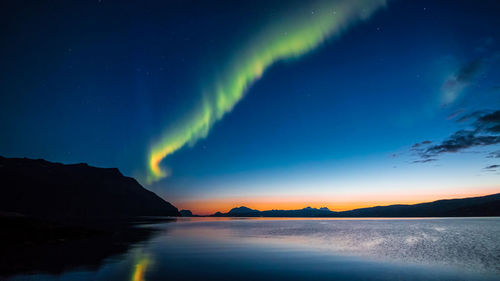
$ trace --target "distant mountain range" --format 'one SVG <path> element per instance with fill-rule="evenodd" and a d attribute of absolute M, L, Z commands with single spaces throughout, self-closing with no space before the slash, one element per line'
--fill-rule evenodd
<path fill-rule="evenodd" d="M 193 217 L 193 215 L 191 211 L 189 210 L 180 210 L 180 213 L 182 217 Z"/>
<path fill-rule="evenodd" d="M 117 168 L 98 168 L 83 164 L 75 164 L 67 165 L 50 162 L 40 159 L 36 160 L 24 158 L 5 158 L 0 156 L 0 214 L 12 213 L 41 218 L 56 219 L 73 219 L 126 218 L 140 216 L 194 216 L 189 210 L 178 211 L 178 209 L 155 194 L 141 186 L 135 179 L 123 176 Z M 211 216 L 222 217 L 432 217 L 477 216 L 500 216 L 500 193 L 487 196 L 459 199 L 442 200 L 412 205 L 400 205 L 382 206 L 338 212 L 332 211 L 327 208 L 318 209 L 309 207 L 297 210 L 271 210 L 263 211 L 255 210 L 242 206 L 231 210 L 227 213 L 218 212 Z"/>
<path fill-rule="evenodd" d="M 108 218 L 122 218 L 140 216 L 180 216 L 178 209 L 155 194 L 141 186 L 135 179 L 123 176 L 117 168 L 98 168 L 83 164 L 75 164 L 67 165 L 49 162 L 41 159 L 36 160 L 24 158 L 8 158 L 0 157 L 0 213 L 15 213 L 34 217 L 56 219 L 80 218 L 85 219 Z"/>
<path fill-rule="evenodd" d="M 231 209 L 228 213 L 218 212 L 211 216 L 218 217 L 459 217 L 482 216 L 500 216 L 500 193 L 486 196 L 458 199 L 450 199 L 412 205 L 395 205 L 371 207 L 339 212 L 331 211 L 327 208 L 320 208 L 320 209 L 308 207 L 303 209 L 293 210 L 273 210 L 261 211 L 244 207 L 244 206 Z"/>

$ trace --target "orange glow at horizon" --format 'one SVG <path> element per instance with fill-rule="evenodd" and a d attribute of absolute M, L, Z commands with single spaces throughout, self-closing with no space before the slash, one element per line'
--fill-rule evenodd
<path fill-rule="evenodd" d="M 307 207 L 317 208 L 326 207 L 333 211 L 345 211 L 360 208 L 398 204 L 415 204 L 434 201 L 444 199 L 451 199 L 482 196 L 488 195 L 500 192 L 500 187 L 492 187 L 473 190 L 458 190 L 451 192 L 420 193 L 416 192 L 408 193 L 394 192 L 381 194 L 369 193 L 350 195 L 323 196 L 319 195 L 315 196 L 290 196 L 286 197 L 280 196 L 263 196 L 220 198 L 205 198 L 186 200 L 179 200 L 174 203 L 180 209 L 187 209 L 198 215 L 211 215 L 218 211 L 224 213 L 228 212 L 232 208 L 243 206 L 262 211 L 266 210 L 279 209 L 285 210 L 300 209 Z"/>

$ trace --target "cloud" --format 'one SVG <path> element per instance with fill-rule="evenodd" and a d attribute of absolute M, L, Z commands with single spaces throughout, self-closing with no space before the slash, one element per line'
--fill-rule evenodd
<path fill-rule="evenodd" d="M 484 168 L 486 170 L 497 170 L 495 169 L 500 168 L 500 165 L 494 164 L 496 165 L 490 165 Z"/>
<path fill-rule="evenodd" d="M 425 163 L 437 161 L 437 159 L 433 158 L 427 158 L 429 159 L 426 159 L 416 160 L 411 163 Z"/>
<path fill-rule="evenodd" d="M 480 110 L 479 110 L 463 116 L 458 119 L 457 122 L 461 123 L 466 122 L 472 119 L 476 119 L 481 116 L 488 113 L 488 111 Z"/>
<path fill-rule="evenodd" d="M 454 112 L 448 115 L 446 119 L 449 120 L 456 118 L 458 116 L 464 112 L 464 109 L 461 109 L 457 110 Z"/>
<path fill-rule="evenodd" d="M 478 124 L 481 128 L 482 129 L 492 133 L 500 133 L 500 111 L 497 111 L 490 114 L 487 114 L 482 116 L 478 118 Z"/>
<path fill-rule="evenodd" d="M 475 83 L 475 81 L 479 75 L 486 72 L 491 65 L 493 63 L 500 59 L 500 52 L 492 50 L 491 46 L 493 41 L 492 37 L 488 37 L 483 40 L 476 49 L 477 53 L 475 58 L 469 60 L 465 60 L 453 70 L 445 80 L 441 86 L 441 104 L 446 106 L 455 102 L 462 94 L 466 89 Z"/>
<path fill-rule="evenodd" d="M 416 163 L 421 163 L 430 162 L 423 160 L 433 159 L 444 153 L 456 153 L 472 147 L 487 146 L 500 143 L 500 110 L 498 111 L 484 113 L 484 111 L 477 111 L 468 115 L 466 121 L 475 118 L 471 125 L 471 129 L 457 131 L 440 143 L 433 145 L 426 145 L 423 148 L 423 142 L 417 143 L 412 146 L 411 150 L 417 152 L 421 159 L 413 162 Z M 499 151 L 490 153 L 488 157 L 493 158 L 500 157 Z"/>
<path fill-rule="evenodd" d="M 477 135 L 474 131 L 461 130 L 451 135 L 448 139 L 437 145 L 432 146 L 426 149 L 422 155 L 425 158 L 429 157 L 433 157 L 440 154 L 445 153 L 451 153 L 458 152 L 465 149 L 478 146 L 485 146 L 500 143 L 500 136 L 482 136 Z"/>
<path fill-rule="evenodd" d="M 412 145 L 412 150 L 414 150 L 422 146 L 423 145 L 427 145 L 432 143 L 432 141 L 426 140 L 418 143 L 414 143 L 416 144 Z"/>
<path fill-rule="evenodd" d="M 498 151 L 490 152 L 487 157 L 488 158 L 500 158 L 500 150 Z"/>
<path fill-rule="evenodd" d="M 450 75 L 445 81 L 441 87 L 442 101 L 442 105 L 447 105 L 453 103 L 459 96 L 473 81 L 477 75 L 483 68 L 483 59 L 475 59 L 470 61 L 469 61 L 459 67 L 456 72 Z"/>

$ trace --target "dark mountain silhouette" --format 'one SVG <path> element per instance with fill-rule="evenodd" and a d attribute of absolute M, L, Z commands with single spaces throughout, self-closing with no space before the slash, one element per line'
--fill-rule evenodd
<path fill-rule="evenodd" d="M 452 217 L 489 216 L 500 216 L 500 193 L 492 195 L 459 199 L 448 199 L 431 202 L 412 205 L 401 205 L 381 206 L 369 208 L 365 208 L 342 212 L 338 213 L 343 216 L 348 217 L 406 217 Z"/>
<path fill-rule="evenodd" d="M 228 213 L 224 213 L 218 212 L 212 216 L 220 217 L 224 216 L 225 217 L 316 217 L 329 216 L 335 213 L 331 211 L 325 207 L 319 209 L 308 207 L 302 209 L 296 210 L 273 210 L 261 211 L 242 206 L 243 207 L 232 208 Z"/>
<path fill-rule="evenodd" d="M 335 212 L 330 211 L 327 207 L 323 207 L 319 209 L 315 208 L 307 207 L 302 209 L 296 210 L 271 210 L 260 212 L 263 216 L 270 217 L 319 217 L 328 216 L 335 213 Z"/>
<path fill-rule="evenodd" d="M 182 217 L 193 217 L 193 215 L 191 211 L 189 210 L 180 210 L 180 213 Z"/>
<path fill-rule="evenodd" d="M 318 209 L 309 207 L 297 210 L 273 210 L 261 211 L 243 207 L 235 208 L 227 213 L 222 213 L 218 212 L 211 216 L 222 217 L 457 217 L 480 216 L 500 216 L 500 193 L 486 196 L 458 199 L 450 199 L 412 205 L 396 205 L 372 207 L 339 212 L 331 211 L 327 208 L 322 208 Z"/>
<path fill-rule="evenodd" d="M 134 243 L 150 239 L 157 230 L 150 227 L 133 227 L 139 223 L 149 224 L 158 220 L 165 222 L 174 220 L 163 216 L 180 216 L 177 208 L 141 186 L 135 179 L 123 176 L 118 169 L 108 169 L 92 167 L 85 164 L 66 165 L 39 160 L 0 157 L 0 251 L 0 278 L 19 273 L 50 273 L 55 274 L 74 268 L 97 268 L 109 257 L 127 252 Z"/>
<path fill-rule="evenodd" d="M 319 209 L 308 207 L 298 210 L 279 210 L 263 211 L 264 215 L 274 217 L 284 216 L 293 217 L 318 217 L 327 216 L 331 214 L 334 214 L 336 212 L 330 211 L 327 207 L 323 207 Z"/>
<path fill-rule="evenodd" d="M 0 157 L 0 211 L 21 214 L 40 218 L 59 219 L 81 218 L 86 219 L 109 218 L 143 216 L 181 216 L 175 207 L 152 192 L 145 189 L 133 178 L 123 176 L 117 168 L 98 168 L 82 164 L 75 164 L 67 165 L 49 162 L 41 159 L 35 160 L 24 158 L 8 158 Z"/>
<path fill-rule="evenodd" d="M 243 206 L 239 207 L 237 207 L 232 209 L 227 213 L 229 217 L 230 216 L 239 216 L 243 215 L 248 216 L 252 216 L 252 214 L 254 214 L 258 215 L 260 212 L 261 211 L 251 209 Z"/>

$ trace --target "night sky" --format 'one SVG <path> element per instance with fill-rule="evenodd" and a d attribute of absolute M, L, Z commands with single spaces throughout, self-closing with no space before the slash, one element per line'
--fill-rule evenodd
<path fill-rule="evenodd" d="M 317 207 L 326 206 L 335 211 L 379 204 L 406 203 L 500 192 L 500 39 L 500 1 L 268 1 L 103 1 L 1 1 L 0 9 L 2 43 L 0 47 L 0 155 L 7 157 L 26 157 L 66 163 L 84 162 L 98 167 L 116 167 L 177 206 L 206 214 L 242 205 L 259 209 Z"/>

